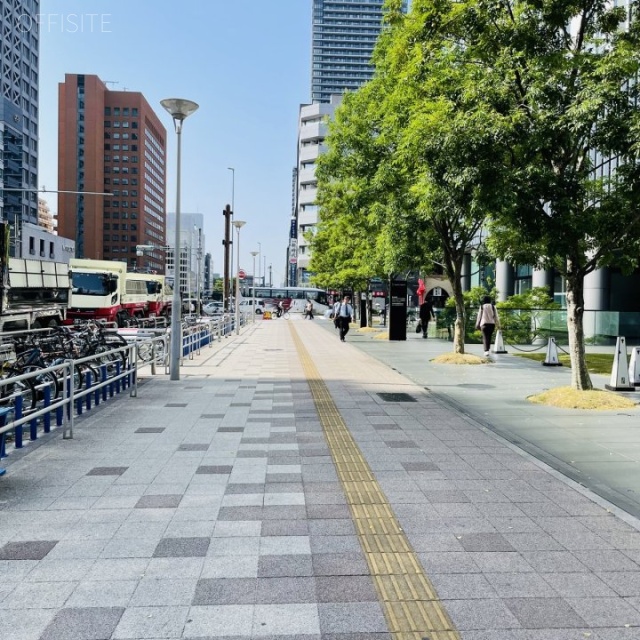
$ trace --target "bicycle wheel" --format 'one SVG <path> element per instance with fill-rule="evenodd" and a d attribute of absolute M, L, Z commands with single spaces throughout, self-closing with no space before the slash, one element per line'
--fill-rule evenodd
<path fill-rule="evenodd" d="M 0 405 L 14 407 L 16 397 L 21 396 L 23 401 L 22 408 L 24 412 L 34 409 L 37 401 L 37 393 L 33 382 L 29 378 L 24 380 L 12 381 L 7 383 L 0 388 Z"/>
<path fill-rule="evenodd" d="M 289 319 L 290 318 L 290 314 L 289 311 L 285 311 L 283 314 L 283 318 L 285 319 Z"/>
<path fill-rule="evenodd" d="M 36 400 L 44 398 L 44 389 L 49 387 L 51 400 L 57 399 L 60 393 L 60 384 L 56 375 L 51 371 L 40 371 L 40 367 L 34 366 L 28 366 L 23 369 L 22 373 L 34 373 L 32 381 L 36 391 Z"/>
<path fill-rule="evenodd" d="M 145 341 L 143 342 L 137 343 L 136 347 L 137 351 L 137 355 L 138 359 L 146 363 L 151 361 L 153 356 L 153 351 L 151 342 Z"/>

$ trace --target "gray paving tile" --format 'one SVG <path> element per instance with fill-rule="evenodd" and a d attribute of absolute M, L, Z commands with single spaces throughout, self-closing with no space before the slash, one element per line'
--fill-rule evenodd
<path fill-rule="evenodd" d="M 193 606 L 189 611 L 189 615 L 183 633 L 183 638 L 211 638 L 240 636 L 245 639 L 252 635 L 252 622 L 254 611 L 254 605 L 223 605 L 221 606 Z"/>
<path fill-rule="evenodd" d="M 437 591 L 439 597 L 444 600 L 455 599 L 474 599 L 478 598 L 482 599 L 498 597 L 496 592 L 487 579 L 483 574 L 449 574 L 440 573 L 429 576 L 432 582 Z"/>
<path fill-rule="evenodd" d="M 458 630 L 464 632 L 468 630 L 505 629 L 517 629 L 523 626 L 506 606 L 501 599 L 490 599 L 446 600 L 446 609 L 453 623 Z"/>
<path fill-rule="evenodd" d="M 137 429 L 134 433 L 147 434 L 156 434 L 161 433 L 165 431 L 164 427 L 141 427 Z"/>
<path fill-rule="evenodd" d="M 528 573 L 485 573 L 484 575 L 499 597 L 504 598 L 510 597 L 515 598 L 540 597 L 544 598 L 555 597 L 557 594 L 553 587 L 540 576 L 536 574 Z"/>
<path fill-rule="evenodd" d="M 182 557 L 206 557 L 210 542 L 210 538 L 200 537 L 191 537 L 189 538 L 164 538 L 160 540 L 153 554 L 154 558 L 167 557 L 171 557 L 175 558 Z"/>
<path fill-rule="evenodd" d="M 504 603 L 517 619 L 522 627 L 531 629 L 580 628 L 589 626 L 564 599 L 557 598 L 521 598 L 505 599 Z"/>
<path fill-rule="evenodd" d="M 578 560 L 593 571 L 604 572 L 624 571 L 631 572 L 640 572 L 640 566 L 623 553 L 616 550 L 601 550 L 597 553 L 576 550 L 572 553 Z"/>
<path fill-rule="evenodd" d="M 259 558 L 257 575 L 261 578 L 280 577 L 305 577 L 314 575 L 312 559 L 310 555 L 299 555 L 261 555 Z"/>
<path fill-rule="evenodd" d="M 112 637 L 115 640 L 151 638 L 180 638 L 189 612 L 189 607 L 171 606 L 157 606 L 153 607 L 130 607 L 126 609 Z"/>
<path fill-rule="evenodd" d="M 41 540 L 39 541 L 22 541 L 8 542 L 0 548 L 0 560 L 41 560 L 48 555 L 51 550 L 56 546 L 58 540 L 50 541 Z"/>
<path fill-rule="evenodd" d="M 55 614 L 55 609 L 26 609 L 16 616 L 16 610 L 4 610 L 0 608 L 0 629 L 2 629 L 3 637 L 9 640 L 38 640 L 45 629 Z"/>
<path fill-rule="evenodd" d="M 316 554 L 312 556 L 313 569 L 316 576 L 336 576 L 359 575 L 369 575 L 369 568 L 362 554 L 346 553 Z"/>
<path fill-rule="evenodd" d="M 41 640 L 81 640 L 101 640 L 111 638 L 125 610 L 119 607 L 93 607 L 89 608 L 68 608 L 58 611 L 41 636 Z"/>
<path fill-rule="evenodd" d="M 193 598 L 192 605 L 231 605 L 254 604 L 256 601 L 256 588 L 257 580 L 254 578 L 206 578 L 198 580 Z"/>
<path fill-rule="evenodd" d="M 315 519 L 308 522 L 308 530 L 312 536 L 344 536 L 355 535 L 355 527 L 351 519 Z"/>
<path fill-rule="evenodd" d="M 17 584 L 3 600 L 0 594 L 0 601 L 3 609 L 54 609 L 61 608 L 77 586 L 77 582 L 40 582 L 38 583 L 27 583 Z"/>
<path fill-rule="evenodd" d="M 361 545 L 356 535 L 315 535 L 310 538 L 311 553 L 340 553 L 359 552 L 361 549 Z"/>
<path fill-rule="evenodd" d="M 169 495 L 143 495 L 138 501 L 135 506 L 136 509 L 174 508 L 179 506 L 183 496 L 178 494 L 171 494 Z"/>
<path fill-rule="evenodd" d="M 67 601 L 65 606 L 75 608 L 110 607 L 126 607 L 133 593 L 138 585 L 138 579 L 134 580 L 92 581 L 85 581 L 78 583 L 76 588 Z"/>
<path fill-rule="evenodd" d="M 499 551 L 503 552 L 510 551 L 514 551 L 514 547 L 506 540 L 504 536 L 499 533 L 471 533 L 458 536 L 461 545 L 467 551 L 475 552 L 482 551 L 486 552 L 493 551 Z"/>
<path fill-rule="evenodd" d="M 119 476 L 123 474 L 130 467 L 95 467 L 87 473 L 87 476 Z"/>
<path fill-rule="evenodd" d="M 226 486 L 225 495 L 239 494 L 252 493 L 265 493 L 265 484 L 253 483 L 230 483 Z"/>
<path fill-rule="evenodd" d="M 617 626 L 622 627 L 628 626 L 636 627 L 636 633 L 640 624 L 640 612 L 634 607 L 622 598 L 574 597 L 567 597 L 566 601 L 588 625 L 594 628 L 601 627 Z"/>
<path fill-rule="evenodd" d="M 197 577 L 206 578 L 256 578 L 258 574 L 259 557 L 256 555 L 211 556 L 207 557 L 197 575 Z"/>
<path fill-rule="evenodd" d="M 221 474 L 230 474 L 234 468 L 232 466 L 220 465 L 200 465 L 196 470 L 195 474 L 206 474 L 210 475 Z"/>
<path fill-rule="evenodd" d="M 262 604 L 310 603 L 316 603 L 316 580 L 314 577 L 292 576 L 279 576 L 277 577 L 260 577 L 257 582 L 256 595 L 256 604 Z"/>
<path fill-rule="evenodd" d="M 285 637 L 303 637 L 307 635 L 320 635 L 320 627 L 317 608 L 315 604 L 259 604 L 255 606 L 252 633 L 253 638 L 266 638 L 270 637 L 283 639 Z"/>
<path fill-rule="evenodd" d="M 316 578 L 317 602 L 331 602 L 335 603 L 346 602 L 354 602 L 377 601 L 378 599 L 376 591 L 370 576 L 319 576 Z"/>
<path fill-rule="evenodd" d="M 632 572 L 620 571 L 618 572 L 600 572 L 596 575 L 619 595 L 626 597 L 640 597 L 640 573 L 636 571 Z"/>
<path fill-rule="evenodd" d="M 307 536 L 310 531 L 310 523 L 305 520 L 296 520 L 287 522 L 285 521 L 269 520 L 261 523 L 261 536 Z"/>
<path fill-rule="evenodd" d="M 317 604 L 320 621 L 320 627 L 323 636 L 330 633 L 370 633 L 389 632 L 380 605 L 376 602 L 360 602 L 358 603 L 321 603 Z"/>

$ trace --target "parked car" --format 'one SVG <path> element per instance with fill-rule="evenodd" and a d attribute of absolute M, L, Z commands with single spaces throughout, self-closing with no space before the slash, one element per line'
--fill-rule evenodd
<path fill-rule="evenodd" d="M 242 299 L 240 302 L 240 311 L 243 312 L 250 313 L 255 302 L 255 313 L 260 315 L 264 312 L 265 308 L 265 304 L 264 300 L 258 299 L 253 300 L 249 299 Z"/>
<path fill-rule="evenodd" d="M 203 307 L 203 313 L 210 316 L 217 315 L 221 315 L 223 312 L 223 303 L 218 301 L 212 301 L 207 303 Z"/>

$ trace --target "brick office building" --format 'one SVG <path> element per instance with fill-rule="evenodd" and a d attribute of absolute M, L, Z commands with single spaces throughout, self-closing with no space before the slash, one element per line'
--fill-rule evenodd
<path fill-rule="evenodd" d="M 126 261 L 132 269 L 164 272 L 165 255 L 162 250 L 146 253 L 142 258 L 136 255 L 136 244 L 166 246 L 166 129 L 141 93 L 130 91 L 113 91 L 95 75 L 65 74 L 65 81 L 59 84 L 59 101 L 58 190 L 83 193 L 60 193 L 58 197 L 58 233 L 76 241 L 76 257 Z"/>

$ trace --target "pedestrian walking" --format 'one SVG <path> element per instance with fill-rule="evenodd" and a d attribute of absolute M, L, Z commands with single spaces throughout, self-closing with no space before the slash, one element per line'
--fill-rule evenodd
<path fill-rule="evenodd" d="M 345 338 L 349 330 L 349 325 L 352 320 L 353 312 L 353 308 L 350 303 L 350 296 L 345 296 L 342 302 L 337 304 L 338 305 L 335 311 L 334 325 L 339 329 L 341 341 L 345 342 Z"/>
<path fill-rule="evenodd" d="M 478 314 L 476 321 L 476 328 L 482 332 L 483 339 L 484 353 L 485 357 L 490 355 L 490 349 L 494 330 L 500 327 L 499 319 L 496 308 L 489 296 L 484 296 Z"/>
<path fill-rule="evenodd" d="M 313 304 L 311 300 L 308 300 L 305 306 L 304 313 L 305 318 L 312 319 L 314 318 L 313 311 Z"/>
<path fill-rule="evenodd" d="M 428 325 L 431 319 L 435 320 L 435 316 L 433 311 L 433 307 L 430 300 L 427 298 L 425 298 L 419 309 L 419 314 L 420 322 L 423 338 L 427 339 Z"/>

